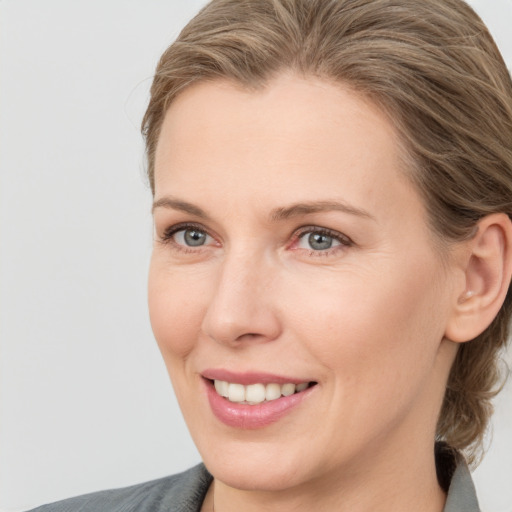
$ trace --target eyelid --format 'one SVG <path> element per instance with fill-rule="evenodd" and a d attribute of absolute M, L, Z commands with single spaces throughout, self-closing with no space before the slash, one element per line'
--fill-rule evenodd
<path fill-rule="evenodd" d="M 345 254 L 347 250 L 356 245 L 355 244 L 350 237 L 338 231 L 316 225 L 317 226 L 312 225 L 310 226 L 304 226 L 295 231 L 292 237 L 291 243 L 288 246 L 288 250 L 297 251 L 297 254 L 304 256 L 309 259 L 322 257 L 327 258 L 334 258 L 339 257 Z M 304 238 L 304 236 L 312 233 L 318 233 L 332 238 L 338 243 L 335 245 L 325 249 L 321 250 L 303 247 L 298 247 L 299 242 Z"/>
<path fill-rule="evenodd" d="M 173 236 L 177 233 L 189 229 L 194 229 L 203 233 L 204 233 L 218 243 L 217 238 L 208 231 L 204 226 L 198 223 L 190 222 L 181 222 L 168 227 L 164 229 L 163 234 L 159 236 L 160 242 L 165 243 L 173 243 L 177 247 L 185 247 L 180 245 L 173 241 Z M 200 250 L 203 246 L 199 246 L 195 248 L 191 247 L 187 249 Z"/>
<path fill-rule="evenodd" d="M 343 245 L 347 246 L 354 245 L 354 243 L 350 237 L 338 231 L 323 227 L 319 226 L 310 225 L 299 228 L 295 233 L 295 238 L 299 239 L 303 237 L 309 233 L 318 233 L 326 235 L 333 238 L 338 241 Z"/>

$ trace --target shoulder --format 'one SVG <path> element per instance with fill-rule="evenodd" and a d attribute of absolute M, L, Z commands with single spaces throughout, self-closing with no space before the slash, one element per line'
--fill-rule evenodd
<path fill-rule="evenodd" d="M 30 512 L 158 512 L 195 512 L 199 511 L 207 490 L 211 482 L 212 478 L 203 465 L 199 464 L 185 472 L 124 488 L 100 491 L 41 506 Z"/>

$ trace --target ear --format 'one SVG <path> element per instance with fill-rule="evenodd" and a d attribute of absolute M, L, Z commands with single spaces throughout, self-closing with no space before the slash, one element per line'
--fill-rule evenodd
<path fill-rule="evenodd" d="M 508 215 L 499 213 L 488 215 L 479 221 L 476 235 L 470 240 L 464 243 L 466 250 L 462 259 L 465 281 L 465 289 L 457 291 L 452 304 L 453 308 L 445 333 L 446 338 L 455 342 L 465 342 L 473 339 L 484 331 L 491 323 L 498 313 L 506 297 L 511 280 L 512 270 L 512 223 Z"/>

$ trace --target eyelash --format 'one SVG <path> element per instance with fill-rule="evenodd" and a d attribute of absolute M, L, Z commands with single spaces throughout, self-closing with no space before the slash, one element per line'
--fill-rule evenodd
<path fill-rule="evenodd" d="M 174 250 L 181 251 L 188 253 L 196 253 L 204 248 L 204 246 L 193 247 L 189 247 L 176 243 L 173 238 L 175 234 L 181 231 L 191 230 L 195 230 L 205 234 L 213 238 L 201 225 L 190 223 L 181 223 L 172 226 L 166 229 L 161 237 L 159 241 L 164 244 L 172 244 Z"/>
<path fill-rule="evenodd" d="M 337 231 L 332 230 L 316 226 L 304 226 L 295 232 L 291 246 L 297 243 L 308 234 L 317 234 L 329 237 L 338 242 L 339 242 L 339 245 L 323 250 L 316 250 L 312 249 L 308 251 L 308 255 L 314 257 L 327 257 L 341 250 L 342 251 L 354 245 L 354 242 L 347 236 Z"/>
<path fill-rule="evenodd" d="M 287 246 L 290 248 L 297 243 L 308 234 L 317 234 L 329 237 L 340 244 L 326 250 L 302 249 L 308 251 L 308 255 L 314 257 L 324 257 L 329 256 L 340 250 L 345 250 L 355 244 L 348 236 L 336 231 L 316 226 L 304 226 L 295 231 L 292 238 L 292 242 Z M 176 233 L 187 230 L 196 230 L 207 235 L 214 239 L 202 225 L 191 223 L 180 223 L 167 228 L 164 232 L 159 241 L 164 244 L 172 244 L 174 250 L 181 251 L 188 253 L 197 253 L 208 246 L 188 247 L 175 242 L 173 238 Z M 301 249 L 292 249 L 296 251 Z"/>

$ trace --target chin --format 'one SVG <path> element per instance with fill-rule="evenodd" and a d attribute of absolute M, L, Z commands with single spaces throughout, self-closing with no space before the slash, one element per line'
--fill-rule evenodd
<path fill-rule="evenodd" d="M 214 477 L 230 487 L 242 490 L 280 491 L 295 487 L 314 477 L 318 473 L 313 460 L 299 448 L 295 447 L 285 446 L 286 442 L 282 443 L 282 450 L 277 449 L 272 443 L 268 444 L 257 442 L 235 441 L 229 443 L 229 446 L 217 444 L 216 449 L 211 449 L 211 444 L 206 445 L 206 450 L 200 449 L 203 460 L 208 470 Z"/>
<path fill-rule="evenodd" d="M 255 464 L 249 464 L 242 461 L 239 463 L 229 463 L 225 464 L 216 462 L 210 465 L 207 464 L 207 468 L 216 479 L 233 488 L 248 491 L 256 491 L 270 492 L 283 491 L 300 485 L 304 479 L 296 472 L 296 468 L 289 468 L 278 465 L 273 461 L 265 465 Z"/>

